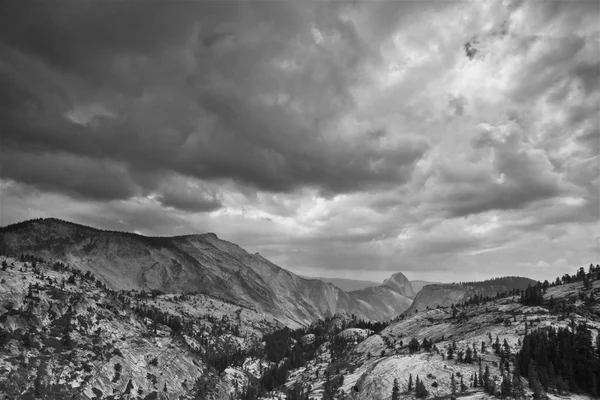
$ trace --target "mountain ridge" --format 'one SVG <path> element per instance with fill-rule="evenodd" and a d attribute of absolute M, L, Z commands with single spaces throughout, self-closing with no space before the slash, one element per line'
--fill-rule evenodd
<path fill-rule="evenodd" d="M 146 236 L 134 233 L 117 231 L 107 231 L 54 218 L 25 221 L 0 228 L 0 245 L 4 250 L 15 254 L 24 253 L 76 265 L 83 270 L 92 272 L 109 287 L 116 290 L 159 290 L 172 293 L 201 292 L 222 297 L 273 315 L 282 322 L 291 326 L 303 326 L 315 320 L 341 312 L 357 315 L 363 319 L 377 321 L 392 319 L 410 305 L 411 299 L 390 289 L 380 289 L 378 293 L 347 293 L 331 284 L 316 280 L 308 280 L 276 265 L 259 254 L 251 254 L 236 244 L 221 239 L 213 233 L 179 235 L 171 237 L 163 236 Z"/>
<path fill-rule="evenodd" d="M 492 296 L 497 294 L 515 289 L 524 290 L 529 285 L 534 285 L 537 281 L 524 277 L 509 276 L 494 278 L 483 281 L 443 284 L 428 284 L 421 289 L 410 306 L 404 313 L 408 315 L 414 312 L 428 308 L 445 307 L 465 301 L 476 295 L 481 296 Z"/>

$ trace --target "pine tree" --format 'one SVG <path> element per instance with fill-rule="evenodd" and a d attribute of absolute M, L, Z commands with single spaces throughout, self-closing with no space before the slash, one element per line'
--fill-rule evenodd
<path fill-rule="evenodd" d="M 600 361 L 600 334 L 596 336 L 596 355 L 598 360 Z"/>
<path fill-rule="evenodd" d="M 69 320 L 63 332 L 62 341 L 63 345 L 69 348 L 72 346 L 71 331 L 71 325 Z"/>
<path fill-rule="evenodd" d="M 483 387 L 484 386 L 483 375 L 483 368 L 481 363 L 481 359 L 480 358 L 479 367 L 479 382 L 478 380 L 479 387 Z"/>
<path fill-rule="evenodd" d="M 551 361 L 548 366 L 548 370 L 547 374 L 548 380 L 548 388 L 553 388 L 553 389 L 557 387 L 557 379 L 555 371 L 554 365 Z"/>
<path fill-rule="evenodd" d="M 334 400 L 335 393 L 335 389 L 333 385 L 333 383 L 331 379 L 330 373 L 326 373 L 326 380 L 324 386 L 323 400 Z"/>
<path fill-rule="evenodd" d="M 541 384 L 538 377 L 537 372 L 535 368 L 533 363 L 530 363 L 529 366 L 528 374 L 529 386 L 532 391 L 533 391 L 533 395 L 534 399 L 537 399 L 541 397 L 543 393 L 542 385 Z"/>
<path fill-rule="evenodd" d="M 410 353 L 413 353 L 419 351 L 420 347 L 420 345 L 418 339 L 414 338 L 412 338 L 408 346 Z"/>
<path fill-rule="evenodd" d="M 124 394 L 130 394 L 131 391 L 134 387 L 131 379 L 130 378 L 126 386 Z"/>
<path fill-rule="evenodd" d="M 512 390 L 513 396 L 517 399 L 524 397 L 524 390 L 523 383 L 522 383 L 520 375 L 517 369 L 516 373 L 514 370 L 513 373 L 512 386 Z"/>
<path fill-rule="evenodd" d="M 510 346 L 507 341 L 507 339 L 504 339 L 503 346 L 504 354 L 506 357 L 510 357 L 511 353 L 510 350 Z"/>
<path fill-rule="evenodd" d="M 461 376 L 460 385 L 460 389 L 461 393 L 464 393 L 466 391 L 467 387 L 464 383 L 463 378 L 463 376 Z"/>
<path fill-rule="evenodd" d="M 399 389 L 398 380 L 395 378 L 393 383 L 392 394 L 391 400 L 400 400 L 400 393 Z"/>
<path fill-rule="evenodd" d="M 407 389 L 408 392 L 411 392 L 413 389 L 413 378 L 411 373 L 409 376 L 409 377 Z"/>
<path fill-rule="evenodd" d="M 510 396 L 512 391 L 512 384 L 510 380 L 510 376 L 508 375 L 503 375 L 501 385 L 501 392 L 502 396 Z"/>
<path fill-rule="evenodd" d="M 451 375 L 451 391 L 452 395 L 455 395 L 456 393 L 456 387 L 455 376 L 453 372 Z"/>
<path fill-rule="evenodd" d="M 420 380 L 418 376 L 417 376 L 415 388 L 415 394 L 417 398 L 426 398 L 429 394 L 423 382 L 423 381 Z"/>
<path fill-rule="evenodd" d="M 472 363 L 473 359 L 473 353 L 471 349 L 471 347 L 467 347 L 466 351 L 465 352 L 464 362 L 470 364 Z"/>
<path fill-rule="evenodd" d="M 490 375 L 489 366 L 485 366 L 485 371 L 483 375 L 483 384 L 484 390 L 488 393 L 490 393 L 491 389 L 490 382 Z"/>

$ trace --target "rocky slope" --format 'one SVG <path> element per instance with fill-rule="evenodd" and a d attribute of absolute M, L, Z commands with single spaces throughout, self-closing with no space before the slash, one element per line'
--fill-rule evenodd
<path fill-rule="evenodd" d="M 440 282 L 432 282 L 420 280 L 413 280 L 412 282 L 411 280 L 411 285 L 414 291 L 418 294 L 422 289 L 425 286 L 433 284 L 440 284 Z"/>
<path fill-rule="evenodd" d="M 84 271 L 90 271 L 110 288 L 116 290 L 142 289 L 147 290 L 155 289 L 171 293 L 200 292 L 218 296 L 272 315 L 287 325 L 294 327 L 306 325 L 313 321 L 342 311 L 370 320 L 389 320 L 409 307 L 411 291 L 406 289 L 403 295 L 390 287 L 374 292 L 349 294 L 330 284 L 317 280 L 305 279 L 277 266 L 258 254 L 251 254 L 234 244 L 220 239 L 213 233 L 172 237 L 149 237 L 123 232 L 109 232 L 54 219 L 38 219 L 0 228 L 0 249 L 13 255 L 30 254 L 75 265 Z"/>
<path fill-rule="evenodd" d="M 57 263 L 47 263 L 32 257 L 17 259 L 0 256 L 0 399 L 73 398 L 83 399 L 142 400 L 164 399 L 247 400 L 301 399 L 390 400 L 394 381 L 398 381 L 401 398 L 415 399 L 414 382 L 418 376 L 428 393 L 421 398 L 449 398 L 453 391 L 452 376 L 457 384 L 455 396 L 467 399 L 485 399 L 500 396 L 501 360 L 508 361 L 510 371 L 516 371 L 512 355 L 525 348 L 526 335 L 544 327 L 578 328 L 584 325 L 590 334 L 579 335 L 576 342 L 594 351 L 589 360 L 589 370 L 600 372 L 600 305 L 596 300 L 600 294 L 600 265 L 592 272 L 571 277 L 559 285 L 543 287 L 474 304 L 457 303 L 455 309 L 442 306 L 401 316 L 390 323 L 372 323 L 348 314 L 336 314 L 297 330 L 291 330 L 269 315 L 246 306 L 205 294 L 178 294 L 133 290 L 111 291 L 91 273 Z M 472 385 L 471 377 L 487 367 L 490 371 L 489 380 L 497 385 L 493 397 L 480 386 Z M 549 398 L 581 398 L 555 385 L 548 389 Z M 521 377 L 520 381 L 526 398 L 533 396 L 527 379 Z M 476 349 L 471 362 L 466 361 L 467 349 Z M 502 344 L 502 355 L 493 349 L 494 341 Z M 408 390 L 410 374 L 413 378 L 413 391 Z M 391 284 L 403 283 L 400 276 Z M 462 389 L 458 383 L 462 377 L 465 383 Z M 425 338 L 431 347 L 425 349 Z"/>
<path fill-rule="evenodd" d="M 528 278 L 516 277 L 506 277 L 487 281 L 475 282 L 459 284 L 429 284 L 425 286 L 420 290 L 408 309 L 405 313 L 409 314 L 430 308 L 431 309 L 441 306 L 448 306 L 462 302 L 476 295 L 481 296 L 492 296 L 507 291 L 515 289 L 524 290 L 528 285 L 537 283 L 533 280 Z"/>
<path fill-rule="evenodd" d="M 251 375 L 252 368 L 242 365 L 227 372 L 219 372 L 220 356 L 240 352 L 259 346 L 264 333 L 283 327 L 278 321 L 248 308 L 204 295 L 180 296 L 130 292 L 116 292 L 108 290 L 91 275 L 75 274 L 77 269 L 67 269 L 59 264 L 51 265 L 41 262 L 24 262 L 0 256 L 3 263 L 0 276 L 0 399 L 68 398 L 89 399 L 100 398 L 111 399 L 236 399 L 235 385 L 229 379 L 231 374 L 239 374 L 242 381 Z"/>
<path fill-rule="evenodd" d="M 335 390 L 339 398 L 358 400 L 391 400 L 394 379 L 398 381 L 401 399 L 417 399 L 414 387 L 416 377 L 420 378 L 428 392 L 425 398 L 449 398 L 453 391 L 452 376 L 455 383 L 454 397 L 469 399 L 488 399 L 502 397 L 500 390 L 503 373 L 499 369 L 501 357 L 493 348 L 494 341 L 498 340 L 506 354 L 514 355 L 520 351 L 526 334 L 545 327 L 564 328 L 585 324 L 590 332 L 590 342 L 594 343 L 600 332 L 600 304 L 593 299 L 600 294 L 600 273 L 587 289 L 581 281 L 547 288 L 542 305 L 523 305 L 519 296 L 509 296 L 476 305 L 460 306 L 458 316 L 447 306 L 413 313 L 392 323 L 379 332 L 350 329 L 341 332 L 333 339 L 321 345 L 315 357 L 302 368 L 291 372 L 287 387 L 292 388 L 302 381 L 312 398 L 323 398 L 328 382 L 337 382 Z M 486 367 L 490 369 L 489 380 L 496 385 L 496 395 L 486 394 L 483 387 L 473 385 L 472 378 Z M 410 350 L 408 344 L 415 338 L 421 345 L 426 338 L 432 344 L 431 349 Z M 526 378 L 519 378 L 526 398 L 532 398 L 532 391 Z M 559 398 L 586 399 L 591 398 L 562 390 Z M 467 348 L 476 349 L 473 361 L 466 362 L 464 357 Z M 550 387 L 547 398 L 558 398 L 558 389 Z M 514 371 L 515 365 L 509 357 L 509 370 Z M 340 345 L 340 337 L 347 338 L 346 345 Z M 451 346 L 454 350 L 452 360 L 448 356 Z M 408 391 L 411 374 L 413 391 Z M 460 385 L 461 377 L 465 384 L 463 389 Z M 592 346 L 600 354 L 597 344 Z M 481 356 L 481 368 L 477 361 Z"/>

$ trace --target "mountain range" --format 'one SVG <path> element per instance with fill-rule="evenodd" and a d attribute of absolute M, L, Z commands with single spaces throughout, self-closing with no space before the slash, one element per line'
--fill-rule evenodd
<path fill-rule="evenodd" d="M 347 292 L 330 283 L 301 277 L 274 264 L 257 253 L 251 254 L 235 244 L 220 239 L 213 233 L 167 237 L 150 237 L 124 232 L 105 231 L 52 218 L 26 221 L 0 228 L 0 248 L 4 252 L 16 255 L 28 254 L 77 266 L 81 270 L 92 273 L 110 289 L 119 290 L 157 291 L 171 293 L 199 292 L 219 297 L 273 316 L 290 327 L 304 326 L 316 320 L 342 312 L 355 315 L 362 319 L 377 321 L 389 320 L 409 308 L 416 293 L 408 279 L 401 273 L 394 274 L 381 285 Z"/>
<path fill-rule="evenodd" d="M 392 321 L 372 323 L 341 312 L 292 331 L 271 315 L 211 295 L 110 289 L 90 271 L 29 255 L 7 256 L 4 249 L 0 254 L 0 398 L 12 399 L 215 400 L 366 400 L 463 398 L 468 399 L 516 398 L 585 399 L 584 393 L 596 396 L 600 371 L 600 304 L 595 300 L 600 293 L 600 265 L 545 283 L 455 303 L 452 307 L 442 305 L 406 312 Z M 456 285 L 458 291 L 464 284 L 480 293 L 497 286 L 525 283 L 511 277 Z M 406 282 L 395 277 L 386 281 L 386 286 L 401 287 Z M 563 339 L 544 342 L 545 335 Z M 537 354 L 549 355 L 538 363 Z"/>
<path fill-rule="evenodd" d="M 130 400 L 245 400 L 302 399 L 387 400 L 397 398 L 422 399 L 459 397 L 489 399 L 497 397 L 542 398 L 542 394 L 597 393 L 600 361 L 600 264 L 544 284 L 520 277 L 503 277 L 477 282 L 427 284 L 420 289 L 399 272 L 379 284 L 346 291 L 317 279 L 302 278 L 211 233 L 171 237 L 150 237 L 120 232 L 108 232 L 55 219 L 38 219 L 0 228 L 0 397 L 15 399 L 64 398 Z M 536 357 L 552 345 L 553 363 L 538 363 Z M 547 344 L 539 341 L 549 329 L 565 339 Z M 577 343 L 577 351 L 571 351 L 570 343 Z"/>

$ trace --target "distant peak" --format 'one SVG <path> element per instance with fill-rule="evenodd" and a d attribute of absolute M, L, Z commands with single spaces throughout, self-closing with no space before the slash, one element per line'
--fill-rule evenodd
<path fill-rule="evenodd" d="M 388 288 L 392 290 L 408 297 L 414 297 L 415 294 L 410 282 L 402 272 L 395 273 L 385 280 L 381 286 Z"/>
<path fill-rule="evenodd" d="M 393 274 L 383 282 L 384 287 L 388 282 L 406 282 L 410 281 L 406 277 L 402 272 L 397 272 Z"/>

